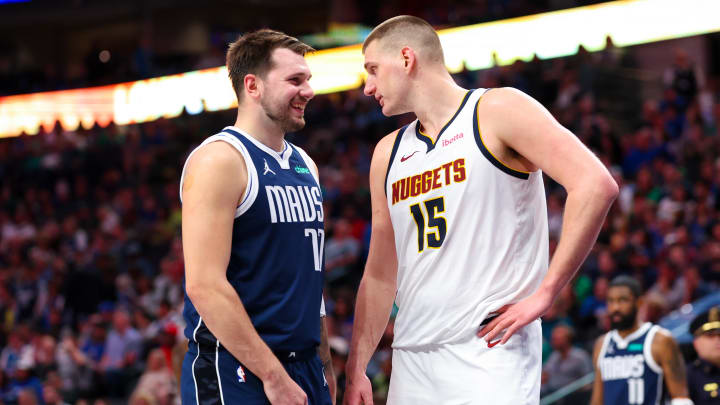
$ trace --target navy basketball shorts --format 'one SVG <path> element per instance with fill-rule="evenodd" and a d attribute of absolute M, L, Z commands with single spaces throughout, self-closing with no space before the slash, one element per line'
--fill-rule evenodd
<path fill-rule="evenodd" d="M 222 347 L 202 345 L 199 351 L 197 343 L 191 342 L 183 362 L 181 380 L 182 405 L 228 405 L 232 404 L 255 405 L 263 405 L 270 404 L 264 392 L 262 381 L 235 358 L 232 354 Z M 295 352 L 279 352 L 275 353 L 290 376 L 307 395 L 309 405 L 332 405 L 328 386 L 324 376 L 322 364 L 316 352 L 316 348 Z"/>

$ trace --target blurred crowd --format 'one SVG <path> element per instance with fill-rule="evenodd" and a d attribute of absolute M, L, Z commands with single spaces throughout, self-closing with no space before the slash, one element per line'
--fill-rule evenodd
<path fill-rule="evenodd" d="M 359 24 L 365 27 L 371 27 L 386 19 L 399 14 L 409 14 L 421 17 L 438 27 L 465 25 L 597 3 L 605 0 L 487 0 L 439 2 L 428 0 L 345 0 L 305 1 L 297 4 L 277 2 L 261 13 L 243 13 L 243 9 L 257 4 L 235 4 L 217 1 L 199 3 L 181 2 L 176 9 L 156 9 L 161 2 L 130 4 L 99 31 L 97 26 L 104 23 L 95 18 L 108 18 L 103 14 L 94 17 L 86 8 L 92 10 L 110 1 L 65 0 L 47 6 L 57 8 L 56 13 L 67 12 L 75 14 L 73 24 L 59 24 L 51 18 L 48 28 L 35 23 L 32 30 L 4 31 L 0 27 L 0 56 L 0 96 L 103 85 L 179 73 L 224 65 L 224 54 L 227 44 L 235 40 L 240 33 L 268 26 L 298 35 L 317 34 L 318 26 L 312 26 L 312 31 L 305 32 L 311 25 L 297 23 L 291 17 L 279 22 L 283 14 L 297 15 L 297 8 L 309 8 L 325 3 L 323 14 L 333 22 Z M 174 24 L 165 17 L 178 14 L 206 15 L 205 21 L 189 20 L 193 27 L 191 46 L 187 44 L 188 33 L 168 27 Z M 213 17 L 207 8 L 218 5 L 234 17 L 230 26 L 221 18 Z M 6 5 L 2 12 L 10 21 L 15 15 L 27 20 L 26 13 L 12 13 Z M 41 40 L 34 39 L 38 49 L 28 45 L 29 34 L 40 35 Z M 329 44 L 310 43 L 319 49 Z M 348 45 L 339 41 L 335 46 Z M 328 20 L 319 26 L 327 26 Z"/>
<path fill-rule="evenodd" d="M 139 124 L 69 132 L 60 130 L 0 141 L 0 404 L 179 404 L 177 377 L 186 342 L 182 335 L 183 257 L 180 235 L 181 211 L 178 195 L 179 174 L 188 152 L 206 137 L 235 122 L 234 110 Z M 636 78 L 633 52 L 608 46 L 607 51 L 544 61 L 538 60 L 454 76 L 466 88 L 513 86 L 537 98 L 608 166 L 621 188 L 595 247 L 578 274 L 543 319 L 545 371 L 542 390 L 549 392 L 591 371 L 588 344 L 608 327 L 605 299 L 608 281 L 622 273 L 638 278 L 646 292 L 641 318 L 652 321 L 719 288 L 720 280 L 720 94 L 716 78 L 709 77 L 681 50 L 668 55 L 666 74 L 650 83 Z M 415 117 L 384 118 L 374 100 L 356 90 L 316 97 L 307 107 L 307 128 L 288 137 L 311 155 L 320 168 L 326 216 L 326 300 L 333 361 L 342 396 L 344 362 L 347 356 L 353 320 L 355 294 L 368 248 L 370 211 L 367 177 L 372 149 L 378 139 Z M 391 372 L 392 319 L 367 370 L 379 400 L 386 394 Z M 552 253 L 561 234 L 564 189 L 548 178 L 546 184 Z M 660 88 L 659 97 L 641 97 L 646 86 Z"/>

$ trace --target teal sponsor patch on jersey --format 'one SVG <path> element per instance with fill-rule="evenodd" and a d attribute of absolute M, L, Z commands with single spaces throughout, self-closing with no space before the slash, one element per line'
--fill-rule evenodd
<path fill-rule="evenodd" d="M 643 344 L 641 343 L 633 343 L 628 346 L 628 351 L 643 351 Z"/>
<path fill-rule="evenodd" d="M 295 166 L 295 168 L 294 168 L 297 173 L 304 174 L 310 174 L 310 170 L 308 168 L 299 166 Z"/>

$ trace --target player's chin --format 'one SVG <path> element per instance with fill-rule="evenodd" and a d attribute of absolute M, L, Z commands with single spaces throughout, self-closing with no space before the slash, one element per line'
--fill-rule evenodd
<path fill-rule="evenodd" d="M 298 131 L 304 128 L 306 123 L 305 122 L 304 117 L 300 117 L 300 118 L 293 119 L 290 123 L 290 127 L 288 132 L 293 132 Z"/>
<path fill-rule="evenodd" d="M 387 105 L 383 105 L 381 109 L 383 115 L 387 117 L 391 117 L 392 116 L 400 114 L 392 109 L 392 108 L 393 107 L 386 104 Z"/>

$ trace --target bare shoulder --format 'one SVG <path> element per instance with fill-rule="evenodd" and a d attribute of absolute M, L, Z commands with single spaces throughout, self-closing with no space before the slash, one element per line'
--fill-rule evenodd
<path fill-rule="evenodd" d="M 383 137 L 376 145 L 373 152 L 371 163 L 371 177 L 374 173 L 378 174 L 382 173 L 383 177 L 388 166 L 396 139 L 399 134 L 399 129 L 398 129 Z"/>
<path fill-rule="evenodd" d="M 510 87 L 502 87 L 488 90 L 482 96 L 482 101 L 479 105 L 479 114 L 490 113 L 496 114 L 500 113 L 505 114 L 511 114 L 515 112 L 517 108 L 523 109 L 532 108 L 541 108 L 540 103 L 530 96 L 520 90 Z"/>
<path fill-rule="evenodd" d="M 243 191 L 247 180 L 247 171 L 242 154 L 226 142 L 217 141 L 207 144 L 196 150 L 190 158 L 187 165 L 183 187 L 183 194 L 187 193 L 195 185 L 199 182 L 203 183 L 204 187 L 219 187 L 228 192 L 235 193 Z"/>
<path fill-rule="evenodd" d="M 380 158 L 384 157 L 389 159 L 393 147 L 396 139 L 399 134 L 400 129 L 398 129 L 384 136 L 377 144 L 374 152 L 373 157 L 377 156 Z"/>
<path fill-rule="evenodd" d="M 244 166 L 244 157 L 235 148 L 226 142 L 216 141 L 203 146 L 193 154 L 188 163 L 188 170 L 206 170 L 219 169 Z"/>

